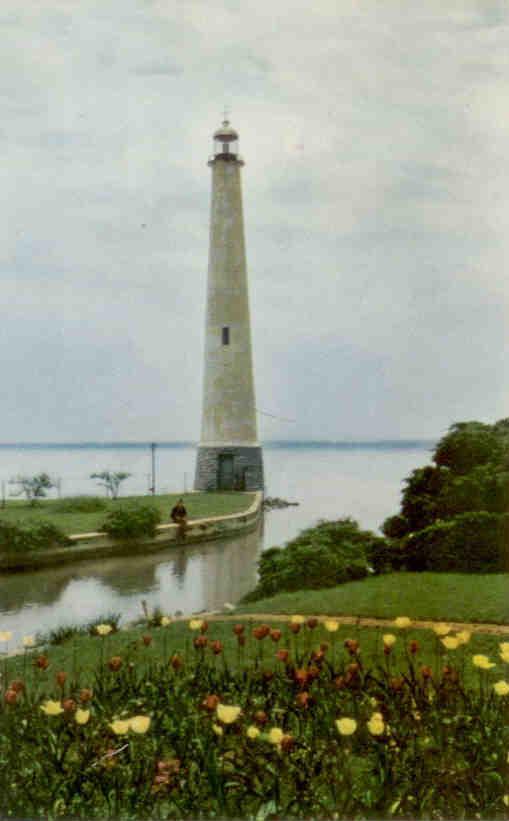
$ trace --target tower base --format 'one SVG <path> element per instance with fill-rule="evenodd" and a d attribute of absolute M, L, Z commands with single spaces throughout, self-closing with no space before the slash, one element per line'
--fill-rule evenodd
<path fill-rule="evenodd" d="M 258 445 L 252 446 L 213 446 L 201 445 L 198 447 L 194 488 L 198 491 L 236 490 L 255 491 L 263 490 L 264 486 L 262 447 Z"/>

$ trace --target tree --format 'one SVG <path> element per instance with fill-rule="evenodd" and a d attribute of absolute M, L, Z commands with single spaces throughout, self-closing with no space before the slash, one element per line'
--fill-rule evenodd
<path fill-rule="evenodd" d="M 38 499 L 46 496 L 46 491 L 56 486 L 47 473 L 44 472 L 31 477 L 20 475 L 10 481 L 9 484 L 14 484 L 19 486 L 19 490 L 10 494 L 12 496 L 19 496 L 24 494 L 29 502 L 32 506 L 36 505 Z"/>
<path fill-rule="evenodd" d="M 132 475 L 126 472 L 118 472 L 102 471 L 104 472 L 91 474 L 90 478 L 102 480 L 97 483 L 106 488 L 106 494 L 114 500 L 118 497 L 120 483 Z"/>

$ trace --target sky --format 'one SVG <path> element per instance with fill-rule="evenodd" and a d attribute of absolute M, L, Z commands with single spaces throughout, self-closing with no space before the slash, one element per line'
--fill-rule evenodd
<path fill-rule="evenodd" d="M 490 422 L 509 415 L 509 117 L 509 5 L 498 0 L 316 0 L 260 0 L 254 4 L 229 0 L 2 0 L 0 11 L 1 164 L 0 321 L 1 378 L 0 441 L 198 440 L 200 429 L 210 188 L 209 154 L 225 105 L 241 139 L 244 208 L 259 435 L 263 439 L 325 439 L 436 438 L 454 422 L 475 419 Z"/>

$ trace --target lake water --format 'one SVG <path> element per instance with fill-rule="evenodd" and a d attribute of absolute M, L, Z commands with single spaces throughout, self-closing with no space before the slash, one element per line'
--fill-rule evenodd
<path fill-rule="evenodd" d="M 173 548 L 143 557 L 129 557 L 86 561 L 29 573 L 0 574 L 0 629 L 13 631 L 12 649 L 25 635 L 67 624 L 84 623 L 109 612 L 118 612 L 126 622 L 140 616 L 142 598 L 152 607 L 159 606 L 169 614 L 179 611 L 186 613 L 219 608 L 226 602 L 234 603 L 255 585 L 257 560 L 262 550 L 273 545 L 280 545 L 321 518 L 330 519 L 352 516 L 365 528 L 376 530 L 385 518 L 398 510 L 403 479 L 415 468 L 430 461 L 431 443 L 388 443 L 357 446 L 267 446 L 264 450 L 267 495 L 299 502 L 299 506 L 267 512 L 261 530 L 232 540 L 216 541 L 180 549 Z M 60 479 L 62 495 L 91 494 L 101 492 L 89 475 L 100 470 L 125 470 L 133 475 L 122 485 L 124 495 L 145 493 L 150 483 L 150 451 L 148 447 L 0 448 L 0 479 L 7 493 L 13 488 L 7 482 L 14 476 L 45 471 Z M 195 453 L 194 447 L 157 447 L 156 454 L 156 484 L 158 492 L 182 492 L 192 487 Z M 191 501 L 187 507 L 192 517 Z"/>

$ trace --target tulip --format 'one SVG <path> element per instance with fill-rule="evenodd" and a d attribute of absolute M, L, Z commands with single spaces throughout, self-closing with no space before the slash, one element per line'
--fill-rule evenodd
<path fill-rule="evenodd" d="M 71 698 L 67 698 L 62 701 L 62 706 L 64 710 L 64 712 L 69 713 L 74 712 L 76 709 L 77 705 L 75 700 Z"/>
<path fill-rule="evenodd" d="M 284 734 L 281 728 L 272 727 L 268 734 L 268 739 L 272 744 L 279 745 L 283 738 Z"/>
<path fill-rule="evenodd" d="M 233 629 L 233 633 L 237 636 L 239 636 L 243 634 L 245 630 L 245 625 L 239 623 L 234 625 Z"/>
<path fill-rule="evenodd" d="M 44 655 L 40 655 L 35 661 L 35 666 L 40 669 L 43 670 L 47 669 L 49 665 L 49 661 L 47 657 Z"/>
<path fill-rule="evenodd" d="M 84 710 L 78 707 L 75 714 L 75 720 L 77 724 L 82 725 L 86 724 L 89 720 L 90 716 L 90 710 Z"/>
<path fill-rule="evenodd" d="M 414 655 L 419 651 L 420 647 L 419 642 L 416 640 L 412 640 L 409 644 L 409 650 L 412 655 Z"/>
<path fill-rule="evenodd" d="M 473 664 L 478 668 L 488 670 L 496 665 L 488 660 L 490 659 L 485 655 L 481 654 L 477 654 L 472 657 Z"/>
<path fill-rule="evenodd" d="M 67 679 L 67 673 L 64 671 L 59 671 L 58 673 L 57 671 L 55 678 L 57 683 L 59 687 L 63 688 Z"/>
<path fill-rule="evenodd" d="M 193 643 L 195 648 L 198 649 L 202 649 L 206 647 L 208 643 L 208 641 L 207 637 L 203 635 L 199 635 L 194 639 Z"/>
<path fill-rule="evenodd" d="M 201 707 L 209 712 L 214 712 L 217 708 L 217 707 L 220 702 L 220 700 L 218 696 L 214 694 L 209 694 L 211 695 L 206 696 L 201 703 Z"/>
<path fill-rule="evenodd" d="M 0 631 L 0 642 L 7 642 L 11 640 L 12 638 L 12 632 L 10 631 Z"/>
<path fill-rule="evenodd" d="M 175 671 L 178 671 L 183 665 L 183 661 L 181 657 L 177 654 L 175 654 L 170 658 L 170 663 L 172 667 Z"/>
<path fill-rule="evenodd" d="M 122 666 L 123 662 L 121 657 L 119 656 L 114 656 L 109 659 L 108 664 L 109 669 L 113 672 L 117 672 Z"/>
<path fill-rule="evenodd" d="M 202 620 L 201 623 L 200 628 L 199 628 L 201 633 L 203 634 L 207 631 L 209 627 L 209 623 L 205 620 Z"/>
<path fill-rule="evenodd" d="M 447 650 L 456 650 L 460 643 L 456 637 L 452 636 L 446 636 L 441 639 L 441 643 L 445 646 Z"/>
<path fill-rule="evenodd" d="M 278 660 L 284 663 L 288 662 L 289 654 L 289 650 L 285 649 L 280 649 L 276 652 L 275 656 Z"/>
<path fill-rule="evenodd" d="M 199 619 L 191 619 L 189 623 L 189 628 L 194 631 L 199 630 L 200 630 L 201 627 L 203 623 L 203 621 Z"/>
<path fill-rule="evenodd" d="M 324 621 L 324 628 L 329 632 L 336 632 L 339 628 L 339 622 L 335 620 L 331 619 L 329 619 Z"/>
<path fill-rule="evenodd" d="M 264 726 L 268 721 L 268 717 L 267 713 L 261 710 L 255 712 L 254 717 L 255 722 L 261 726 Z"/>
<path fill-rule="evenodd" d="M 55 716 L 65 712 L 59 701 L 48 700 L 42 704 L 40 708 L 46 715 L 51 716 Z"/>
<path fill-rule="evenodd" d="M 161 616 L 160 625 L 163 627 L 167 626 L 171 624 L 171 618 L 165 615 Z"/>
<path fill-rule="evenodd" d="M 11 689 L 7 689 L 4 695 L 4 699 L 7 704 L 11 705 L 15 705 L 17 701 L 18 694 L 15 690 Z"/>
<path fill-rule="evenodd" d="M 84 704 L 88 702 L 92 699 L 93 695 L 93 691 L 89 688 L 84 688 L 80 690 L 79 697 L 80 702 Z"/>
<path fill-rule="evenodd" d="M 256 726 L 252 725 L 246 729 L 246 734 L 249 738 L 253 740 L 257 738 L 260 734 L 260 731 Z"/>
<path fill-rule="evenodd" d="M 138 734 L 143 734 L 147 732 L 150 726 L 151 720 L 149 716 L 137 715 L 129 719 L 129 729 Z"/>
<path fill-rule="evenodd" d="M 396 642 L 396 637 L 392 634 L 384 634 L 382 638 L 384 646 L 391 648 Z"/>
<path fill-rule="evenodd" d="M 25 686 L 24 682 L 20 679 L 15 679 L 10 683 L 9 688 L 9 689 L 15 691 L 13 692 L 19 693 L 23 692 L 25 690 Z"/>
<path fill-rule="evenodd" d="M 116 735 L 124 735 L 128 733 L 129 728 L 130 724 L 129 720 L 117 719 L 110 723 L 110 727 Z"/>
<path fill-rule="evenodd" d="M 237 637 L 238 645 L 242 647 L 245 646 L 246 642 L 246 636 L 244 635 L 238 635 Z"/>
<path fill-rule="evenodd" d="M 284 734 L 281 740 L 280 745 L 281 749 L 285 752 L 290 752 L 293 748 L 295 744 L 295 740 L 293 736 L 289 734 Z"/>
<path fill-rule="evenodd" d="M 314 629 L 317 627 L 318 623 L 318 619 L 315 617 L 310 617 L 309 619 L 308 617 L 306 624 L 309 629 Z"/>
<path fill-rule="evenodd" d="M 405 616 L 398 616 L 394 621 L 394 625 L 400 629 L 405 629 L 411 626 L 412 622 L 411 619 Z"/>
<path fill-rule="evenodd" d="M 111 633 L 113 629 L 111 624 L 101 624 L 96 625 L 95 630 L 97 634 L 101 636 L 105 636 Z"/>
<path fill-rule="evenodd" d="M 293 624 L 303 625 L 305 623 L 305 619 L 304 616 L 300 615 L 293 615 L 292 617 L 291 615 L 290 623 Z"/>
<path fill-rule="evenodd" d="M 357 727 L 357 722 L 353 718 L 344 717 L 335 721 L 339 733 L 346 736 L 351 735 L 356 731 Z"/>
<path fill-rule="evenodd" d="M 222 653 L 223 649 L 223 646 L 220 640 L 215 640 L 211 642 L 210 646 L 214 654 L 214 655 L 218 655 Z"/>
<path fill-rule="evenodd" d="M 282 633 L 280 629 L 274 629 L 270 630 L 270 637 L 273 642 L 277 642 L 281 639 Z"/>
<path fill-rule="evenodd" d="M 309 705 L 308 703 L 310 698 L 309 692 L 305 691 L 300 691 L 297 695 L 295 699 L 296 706 L 302 708 L 306 709 Z"/>
<path fill-rule="evenodd" d="M 493 689 L 498 696 L 505 696 L 509 694 L 509 685 L 505 680 L 500 680 L 493 685 Z"/>
<path fill-rule="evenodd" d="M 216 712 L 218 718 L 222 723 L 226 724 L 230 724 L 234 722 L 240 715 L 241 711 L 241 707 L 235 706 L 231 706 L 225 705 L 221 703 L 217 705 Z"/>
<path fill-rule="evenodd" d="M 431 667 L 424 665 L 426 666 L 422 666 L 420 671 L 422 676 L 424 679 L 428 679 L 432 677 L 433 673 Z"/>
<path fill-rule="evenodd" d="M 255 628 L 254 628 L 252 632 L 254 637 L 258 640 L 262 640 L 268 636 L 270 632 L 270 628 L 267 624 L 263 624 Z"/>
<path fill-rule="evenodd" d="M 451 630 L 450 625 L 442 622 L 435 624 L 432 628 L 434 633 L 438 636 L 446 636 Z"/>
<path fill-rule="evenodd" d="M 23 647 L 28 648 L 35 646 L 35 637 L 33 636 L 25 636 L 22 641 Z"/>
<path fill-rule="evenodd" d="M 299 623 L 295 623 L 291 622 L 289 626 L 292 633 L 297 634 L 300 632 L 301 628 L 301 624 Z"/>
<path fill-rule="evenodd" d="M 142 637 L 142 643 L 143 641 L 144 646 L 149 646 L 152 642 L 152 636 L 147 634 Z"/>

